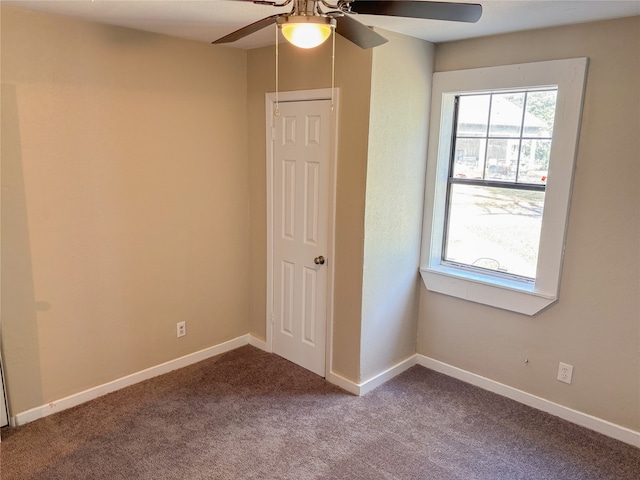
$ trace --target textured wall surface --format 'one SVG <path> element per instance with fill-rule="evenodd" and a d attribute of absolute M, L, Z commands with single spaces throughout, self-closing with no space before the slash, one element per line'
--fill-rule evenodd
<path fill-rule="evenodd" d="M 242 335 L 248 332 L 248 185 L 246 91 L 246 52 L 242 51 L 2 7 L 2 338 L 10 406 L 15 414 Z M 187 337 L 176 339 L 176 322 L 187 320 Z"/>
<path fill-rule="evenodd" d="M 584 107 L 559 301 L 532 318 L 421 290 L 418 352 L 425 355 L 560 404 L 635 430 L 640 429 L 640 188 L 640 17 L 526 32 L 441 44 L 436 47 L 436 71 L 440 71 L 576 57 L 590 58 Z M 569 385 L 556 381 L 559 361 L 574 365 L 573 383 Z"/>
<path fill-rule="evenodd" d="M 373 50 L 373 60 L 365 216 L 365 234 L 360 381 L 365 381 L 415 353 L 419 286 L 418 271 L 425 182 L 426 154 L 430 94 L 434 59 L 434 44 L 389 32 L 382 32 L 389 42 Z"/>

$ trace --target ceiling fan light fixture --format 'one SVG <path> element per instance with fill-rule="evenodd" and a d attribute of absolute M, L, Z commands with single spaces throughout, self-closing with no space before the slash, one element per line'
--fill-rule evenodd
<path fill-rule="evenodd" d="M 318 46 L 328 39 L 336 25 L 336 20 L 332 17 L 317 15 L 290 15 L 278 18 L 277 23 L 287 41 L 300 48 L 310 49 Z"/>

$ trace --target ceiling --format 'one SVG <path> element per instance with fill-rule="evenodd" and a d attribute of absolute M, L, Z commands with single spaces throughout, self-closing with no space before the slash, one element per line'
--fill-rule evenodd
<path fill-rule="evenodd" d="M 210 42 L 248 24 L 270 15 L 290 10 L 290 6 L 283 8 L 254 4 L 249 1 L 216 0 L 1 0 L 3 4 L 7 4 L 34 10 L 71 16 L 95 22 L 127 27 L 189 39 Z M 362 23 L 430 41 L 435 43 L 516 31 L 630 16 L 640 15 L 640 0 L 478 0 L 466 0 L 470 2 L 476 1 L 484 6 L 482 18 L 474 24 L 368 15 L 358 15 Z M 229 46 L 247 49 L 274 44 L 274 25 L 234 43 Z"/>

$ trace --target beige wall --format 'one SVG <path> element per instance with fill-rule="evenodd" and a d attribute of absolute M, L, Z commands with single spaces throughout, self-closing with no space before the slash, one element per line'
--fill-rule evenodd
<path fill-rule="evenodd" d="M 434 58 L 434 45 L 424 41 L 388 32 L 380 32 L 390 41 L 373 50 L 369 143 L 366 184 L 365 231 L 360 381 L 365 381 L 415 354 L 419 284 L 418 271 L 425 182 L 426 154 L 430 93 Z"/>
<path fill-rule="evenodd" d="M 336 217 L 334 324 L 333 329 L 333 371 L 354 381 L 358 381 L 362 287 L 362 269 L 364 226 L 364 213 L 370 90 L 371 86 L 371 50 L 363 50 L 337 35 L 336 46 L 336 85 L 340 90 Z M 250 329 L 253 334 L 264 339 L 266 335 L 266 238 L 265 103 L 265 93 L 275 91 L 274 47 L 268 47 L 248 51 L 248 66 L 249 138 L 251 241 L 251 310 Z M 311 51 L 292 48 L 287 44 L 280 45 L 280 91 L 304 90 L 331 87 L 331 42 Z"/>
<path fill-rule="evenodd" d="M 640 17 L 526 32 L 441 44 L 436 47 L 436 71 L 441 71 L 584 56 L 590 59 L 582 125 L 559 301 L 533 318 L 427 292 L 422 286 L 419 322 L 418 352 L 425 355 L 569 407 L 635 430 L 640 430 L 640 225 L 640 159 Z M 567 385 L 555 380 L 559 361 L 572 364 L 574 368 L 573 384 Z"/>
<path fill-rule="evenodd" d="M 11 411 L 15 414 L 224 341 L 248 333 L 249 268 L 246 52 L 2 7 L 2 341 Z M 176 322 L 187 320 L 187 337 L 176 339 Z"/>

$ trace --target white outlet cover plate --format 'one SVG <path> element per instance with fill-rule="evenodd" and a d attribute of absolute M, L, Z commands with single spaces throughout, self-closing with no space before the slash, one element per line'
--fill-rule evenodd
<path fill-rule="evenodd" d="M 558 370 L 557 380 L 571 385 L 572 380 L 573 366 L 571 365 L 560 362 Z"/>
<path fill-rule="evenodd" d="M 186 335 L 186 322 L 179 322 L 177 325 L 177 337 L 181 337 Z"/>

